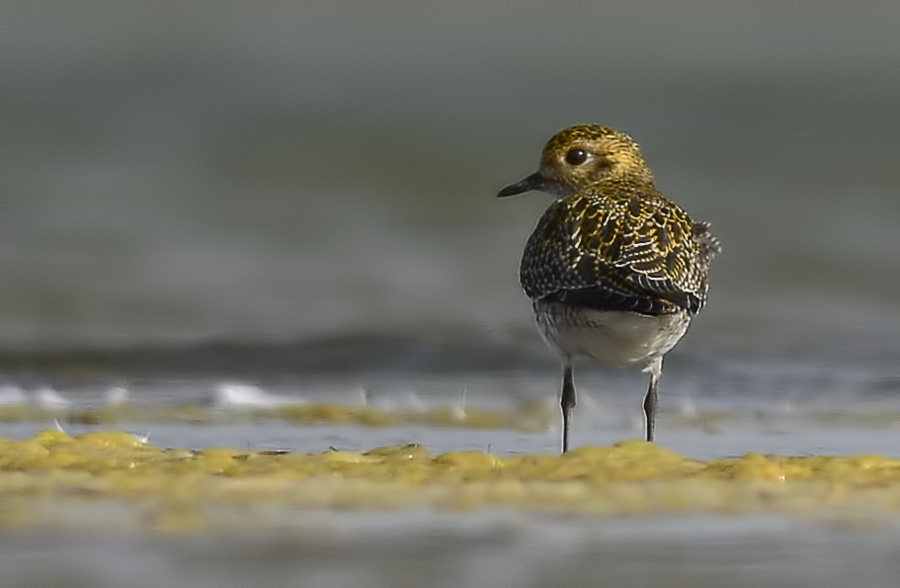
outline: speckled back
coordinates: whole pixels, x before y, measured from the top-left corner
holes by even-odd
[[[527,243],[520,267],[520,283],[531,300],[554,301],[601,310],[629,310],[645,314],[667,314],[683,309],[691,313],[699,312],[706,300],[708,287],[707,277],[710,260],[719,249],[718,241],[709,232],[706,223],[694,223],[685,211],[658,192],[651,180],[636,178],[606,178],[554,202],[543,215]]]

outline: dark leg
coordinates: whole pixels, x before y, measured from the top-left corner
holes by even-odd
[[[650,375],[650,382],[649,387],[644,399],[643,406],[645,421],[646,440],[649,442],[654,442],[655,423],[658,400],[658,385],[662,370],[662,365],[663,357],[652,359],[652,361],[646,370]]]
[[[562,415],[562,452],[565,453],[568,449],[568,438],[570,417],[572,408],[576,406],[576,392],[573,379],[573,372],[570,360],[567,359],[563,367],[563,377],[560,400]]]

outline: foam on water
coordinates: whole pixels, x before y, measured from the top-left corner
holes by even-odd
[[[215,385],[213,402],[215,406],[226,409],[233,408],[275,408],[287,406],[304,404],[305,402],[302,398],[295,396],[285,396],[270,393],[258,386],[243,383],[229,382],[223,382]]]

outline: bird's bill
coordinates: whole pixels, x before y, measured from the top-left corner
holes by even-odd
[[[502,198],[516,195],[530,191],[539,191],[544,190],[547,186],[547,180],[539,172],[535,172],[522,180],[506,187],[499,191],[497,197]]]

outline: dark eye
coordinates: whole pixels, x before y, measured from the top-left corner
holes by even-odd
[[[573,165],[579,165],[583,163],[587,160],[588,155],[584,150],[578,149],[572,149],[567,152],[565,159],[568,164]]]

